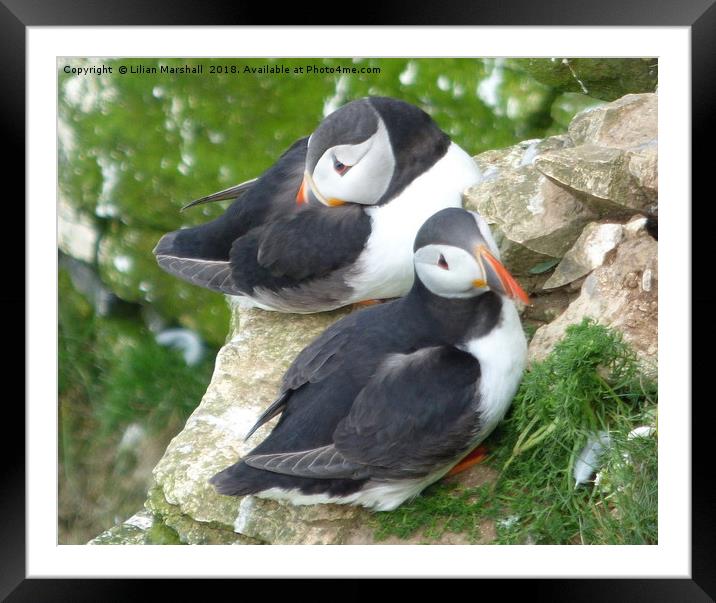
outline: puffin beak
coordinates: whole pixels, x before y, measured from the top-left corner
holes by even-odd
[[[346,202],[342,200],[334,198],[325,198],[318,190],[310,174],[307,170],[304,174],[304,178],[296,198],[297,205],[301,205],[308,202],[310,199],[314,199],[327,206],[332,207],[339,206],[345,204]]]
[[[511,299],[517,298],[527,305],[531,304],[527,294],[510,274],[499,260],[488,250],[486,246],[481,244],[476,247],[475,255],[482,267],[487,279],[487,283],[483,281],[474,284],[477,286],[485,286],[485,283],[491,288],[506,295]]]
[[[304,176],[296,198],[296,202],[298,206],[307,203],[308,199],[307,194],[307,180],[305,176]]]

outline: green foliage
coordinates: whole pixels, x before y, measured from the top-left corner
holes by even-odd
[[[553,258],[548,260],[541,262],[533,266],[529,269],[529,273],[534,275],[541,274],[546,272],[557,265],[561,260],[561,258]]]
[[[134,470],[148,463],[150,468],[202,397],[210,378],[216,350],[208,350],[206,360],[197,366],[188,367],[177,351],[159,346],[145,327],[133,320],[97,316],[91,305],[73,286],[66,270],[59,271],[59,393],[60,541],[64,543],[84,543],[121,518],[129,517],[140,507],[146,496],[146,479],[143,472]],[[140,423],[147,430],[147,437],[129,450],[119,450],[118,445],[129,423]]]
[[[560,92],[571,93],[581,93],[599,99],[610,101],[629,93],[655,92],[658,81],[658,60],[653,58],[521,58],[508,60],[508,65],[517,70],[522,70],[544,84]]]
[[[482,536],[478,519],[494,518],[494,507],[490,506],[491,491],[489,485],[460,489],[456,484],[436,483],[431,486],[420,496],[390,512],[379,513],[375,516],[376,526],[374,534],[375,540],[379,542],[393,536],[404,539],[418,534],[428,543],[439,539],[448,532],[463,534],[471,542],[477,541]]]
[[[115,432],[135,420],[144,421],[151,429],[159,429],[173,419],[184,421],[201,398],[210,379],[215,351],[211,349],[203,362],[197,366],[188,367],[179,351],[158,345],[152,334],[143,326],[132,320],[97,317],[88,302],[74,289],[66,272],[60,270],[59,387],[60,400],[83,405],[93,414],[103,435]]]
[[[627,436],[635,427],[653,422],[655,411],[656,385],[645,381],[638,371],[635,355],[617,333],[590,321],[568,327],[566,335],[544,362],[534,364],[526,374],[513,406],[513,411],[505,426],[507,436],[500,449],[501,476],[497,496],[517,520],[497,532],[501,541],[511,543],[523,542],[527,538],[536,543],[652,543],[656,541],[656,438],[647,447]],[[591,435],[601,431],[609,432],[612,442],[605,454],[605,475],[610,475],[618,465],[620,479],[631,478],[629,482],[619,483],[644,495],[630,499],[621,493],[605,493],[603,488],[575,487],[573,476],[574,463]],[[614,518],[632,517],[631,531]],[[623,460],[626,453],[632,456],[631,465]],[[648,456],[649,446],[653,448],[654,455]],[[620,481],[615,471],[613,478]]]
[[[497,542],[512,544],[536,543],[541,544],[653,544],[657,542],[657,439],[654,434],[643,437],[629,437],[637,426],[655,425],[657,388],[640,374],[634,353],[616,332],[585,319],[580,325],[572,325],[547,359],[532,365],[525,375],[508,417],[501,427],[495,454],[488,462],[501,473],[495,484],[481,487],[476,494],[473,490],[455,491],[438,484],[411,503],[391,512],[378,515],[377,537],[393,534],[403,538],[422,530],[429,537],[439,536],[445,531],[460,531],[472,536],[476,525],[488,519],[496,519]],[[589,483],[577,486],[573,477],[574,464],[590,436],[606,430],[612,439],[602,456],[598,484]]]
[[[213,360],[213,355],[196,367],[187,367],[180,351],[161,346],[148,333],[138,333],[136,338],[116,344],[122,349],[119,355],[112,358],[102,381],[103,393],[98,411],[104,431],[108,433],[137,419],[156,431],[174,417],[184,420],[196,406],[201,399],[210,379]]]

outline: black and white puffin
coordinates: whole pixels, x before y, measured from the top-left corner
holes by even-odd
[[[282,415],[270,434],[241,460],[210,478],[219,494],[248,495],[284,500],[294,504],[335,503],[361,505],[378,510],[392,510],[443,476],[480,444],[503,417],[518,387],[526,361],[527,344],[514,301],[515,297],[528,304],[528,296],[502,265],[486,224],[477,214],[455,207],[436,212],[420,229],[414,242],[414,285],[406,297],[355,312],[334,324],[299,354],[283,377],[280,395],[259,418],[246,437],[275,416]]]
[[[428,114],[413,105],[392,98],[368,97],[348,103],[325,118],[311,136],[298,140],[259,178],[195,201],[188,205],[238,197],[222,216],[203,225],[167,233],[153,250],[161,268],[194,284],[220,292],[250,298],[258,307],[292,313],[308,313],[328,310],[366,300],[392,298],[407,294],[413,282],[412,243],[419,228],[430,215],[445,207],[461,207],[463,190],[480,179],[480,171],[469,155],[440,130]]]

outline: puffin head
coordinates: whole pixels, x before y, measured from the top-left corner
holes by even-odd
[[[479,214],[458,208],[448,208],[440,211],[429,218],[419,230],[414,243],[414,264],[417,277],[429,291],[439,296],[449,298],[468,298],[478,296],[490,289],[513,299],[517,298],[529,305],[529,297],[499,260],[499,253],[486,222]]]
[[[380,97],[368,97],[348,103],[327,116],[309,138],[306,159],[304,179],[297,196],[297,204],[314,201],[330,206],[352,203],[370,206],[381,203],[395,196],[417,175],[432,164],[425,159],[429,157],[433,162],[447,150],[449,139],[425,112],[417,107],[396,99]]]

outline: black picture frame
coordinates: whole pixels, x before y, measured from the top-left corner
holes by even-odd
[[[713,203],[705,185],[713,167],[707,144],[711,138],[715,102],[714,85],[716,70],[716,7],[713,0],[650,1],[601,0],[595,1],[561,0],[493,2],[450,0],[420,5],[385,0],[375,7],[353,5],[352,17],[356,25],[444,25],[687,26],[691,28],[692,72],[692,198],[702,198],[703,207]],[[262,3],[231,2],[199,3],[188,0],[155,1],[119,0],[5,0],[0,3],[0,48],[4,87],[0,114],[6,147],[5,174],[20,174],[25,154],[25,46],[27,26],[178,25],[214,25],[313,24],[321,16],[339,24],[335,4],[303,3],[291,8],[284,4],[280,10]],[[692,397],[692,570],[690,579],[586,579],[502,580],[495,584],[501,598],[524,595],[550,601],[713,601],[716,594],[716,531],[711,442],[710,399]],[[139,580],[25,579],[25,449],[21,440],[2,437],[4,452],[2,458],[3,494],[0,501],[0,597],[12,601],[117,601],[131,599],[154,585],[169,599],[172,585],[180,587],[183,599],[201,591],[207,597],[207,587],[196,581]],[[23,263],[16,262],[9,273],[3,273],[7,286],[0,299],[6,317],[24,315],[25,321],[33,319],[25,312]],[[700,214],[700,221],[692,221],[694,275],[700,266],[708,276],[709,221]],[[314,598],[364,599],[369,586],[364,580],[347,589],[331,580],[314,592]],[[6,397],[5,426],[24,424],[24,410],[13,397]],[[703,289],[692,294],[692,320],[713,306],[709,292]],[[25,224],[23,208],[7,199],[4,208],[6,223]],[[24,355],[16,354],[6,361],[7,375],[18,375]],[[713,321],[707,321],[700,335],[716,335]],[[270,587],[273,591],[295,587],[286,579]],[[692,385],[706,382],[698,370],[684,380],[693,378]],[[5,250],[17,258],[20,243]],[[24,437],[20,429],[13,429],[13,436]],[[703,369],[708,360],[695,366]],[[7,217],[14,206],[15,216]],[[19,331],[20,321],[12,321]],[[684,207],[692,201],[684,198]]]

